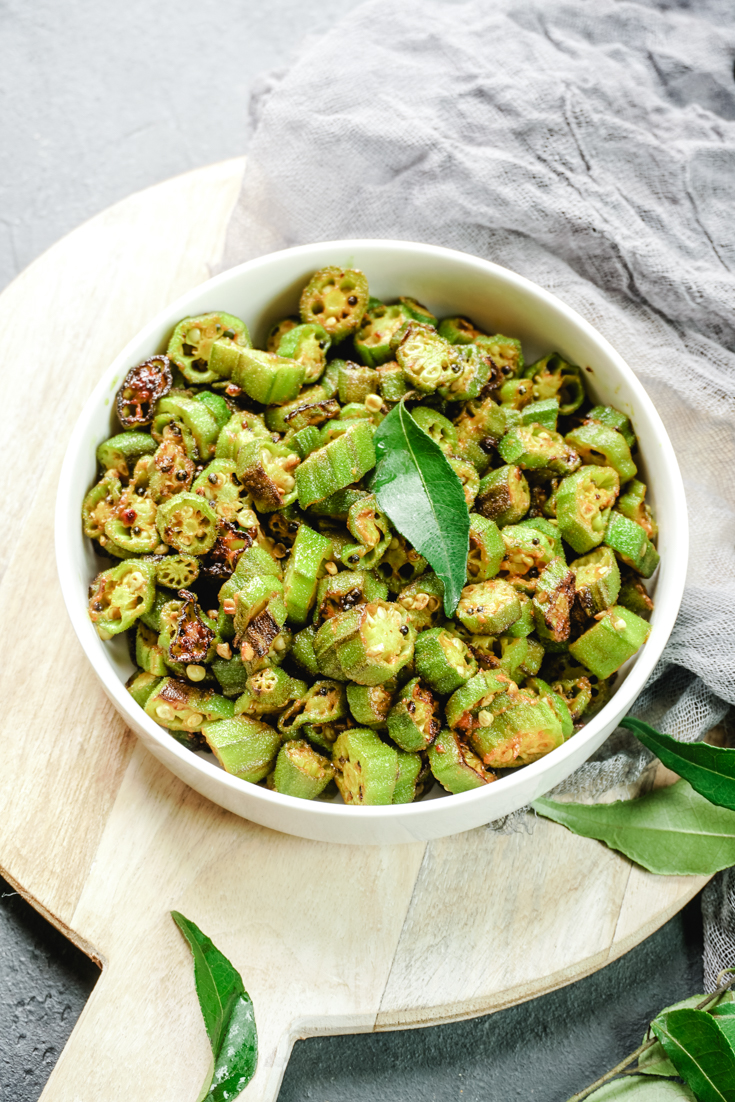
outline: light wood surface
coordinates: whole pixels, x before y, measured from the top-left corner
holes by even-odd
[[[502,835],[485,828],[433,843],[380,848],[333,846],[291,838],[241,820],[197,795],[158,764],[126,729],[94,679],[68,624],[57,583],[51,532],[55,491],[62,455],[81,406],[103,368],[147,320],[172,299],[205,278],[219,254],[244,165],[241,158],[188,174],[133,196],[78,229],[34,263],[0,297],[0,408],[7,429],[0,483],[6,519],[0,535],[0,666],[3,682],[0,871],[41,911],[104,966],[101,976],[44,1091],[43,1102],[194,1101],[208,1065],[208,1045],[195,995],[190,953],[167,913],[175,907],[197,922],[239,969],[254,1000],[260,1039],[260,1065],[246,1096],[252,1102],[274,1101],[293,1042],[300,1036],[416,1026],[468,1017],[520,1002],[584,976],[622,954],[668,919],[705,884],[705,879],[652,877],[605,847],[539,819],[533,832]]]

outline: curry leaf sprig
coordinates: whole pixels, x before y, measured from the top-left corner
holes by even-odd
[[[735,969],[727,969],[717,978],[722,981],[716,991],[707,996],[698,995],[663,1009],[651,1023],[641,1045],[632,1053],[594,1083],[568,1100],[568,1102],[609,1102],[627,1100],[633,1102],[674,1102],[678,1099],[693,1102],[732,1102],[735,1096],[735,1005],[730,988],[735,980]]]
[[[252,1001],[245,990],[241,976],[229,961],[194,923],[175,910],[171,915],[190,947],[194,960],[195,986],[212,1052],[212,1060],[198,1102],[228,1102],[239,1094],[253,1078],[257,1064],[257,1033]]]
[[[381,507],[395,527],[429,563],[444,585],[444,608],[446,616],[452,616],[457,606],[466,578],[470,523],[469,513],[461,482],[438,444],[419,426],[401,400],[377,428],[374,439],[377,464],[372,486]]]

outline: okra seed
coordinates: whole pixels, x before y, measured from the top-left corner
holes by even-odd
[[[218,476],[212,471],[208,476],[208,480],[212,485],[216,485],[218,481]]]
[[[175,710],[169,705],[164,703],[157,705],[155,710],[158,717],[163,720],[170,722],[175,718]]]
[[[337,574],[338,570],[337,565],[333,562],[327,562],[325,565],[325,569],[327,573],[333,576]]]
[[[241,652],[242,656],[245,661],[252,661],[255,656],[255,652],[252,646],[247,643],[243,643],[241,648]]]
[[[195,712],[185,720],[185,726],[192,730],[199,727],[203,721],[203,715]]]
[[[186,672],[189,679],[196,682],[201,680],[206,676],[206,671],[203,666],[192,664],[186,666]]]

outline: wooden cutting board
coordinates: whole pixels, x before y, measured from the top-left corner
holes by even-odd
[[[239,159],[201,169],[134,195],[80,227],[37,260],[0,297],[0,415],[4,425],[0,488],[6,521],[0,530],[0,590],[2,698],[0,794],[0,870],[26,898],[102,966],[102,974],[44,1091],[43,1102],[128,1102],[132,1098],[175,1102],[196,1097],[208,1064],[208,1045],[194,990],[190,953],[168,914],[173,907],[195,920],[239,969],[254,1000],[260,1040],[260,1065],[247,1094],[249,1102],[274,1101],[294,1039],[318,1033],[380,1030],[450,1021],[506,1007],[577,979],[609,963],[658,928],[702,887],[706,878],[654,877],[602,846],[538,819],[534,832],[500,835],[486,828],[428,844],[375,848],[331,846],[281,835],[238,818],[189,790],[147,753],[113,710],[89,669],[66,618],[57,580],[52,539],[54,500],[62,456],[80,408],[104,367],[147,320],[170,301],[205,278],[220,252],[245,163]]]

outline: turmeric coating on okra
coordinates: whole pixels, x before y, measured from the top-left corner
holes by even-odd
[[[488,332],[462,313],[440,319],[410,295],[388,303],[371,296],[364,273],[331,265],[311,275],[291,316],[270,318],[264,348],[254,347],[246,321],[222,311],[181,319],[165,349],[127,372],[116,399],[119,428],[97,448],[98,478],[82,502],[82,528],[106,562],[89,587],[89,615],[102,639],[125,634],[137,667],[127,684],[133,699],[184,748],[210,751],[227,772],[290,797],[341,799],[354,806],[412,802],[437,783],[452,794],[493,783],[500,771],[524,766],[560,746],[608,701],[617,671],[647,639],[653,603],[644,584],[658,566],[657,527],[640,473],[635,432],[626,413],[592,401],[581,370],[555,351],[527,365],[517,336]],[[383,508],[372,481],[376,463],[375,430],[400,401],[446,461],[446,478],[458,478],[470,517],[465,586],[451,618],[444,614],[444,583]]]

